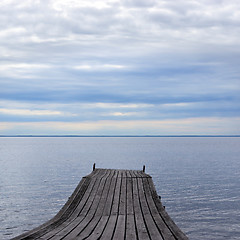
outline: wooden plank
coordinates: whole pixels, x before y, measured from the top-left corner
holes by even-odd
[[[119,215],[125,215],[126,213],[126,172],[124,171],[121,176],[122,178],[121,190],[120,195],[119,210]]]
[[[117,223],[116,226],[113,238],[112,239],[120,240],[124,240],[125,234],[125,227],[126,215],[118,215]]]
[[[133,200],[134,210],[136,226],[137,234],[139,240],[150,240],[150,238],[147,231],[142,214],[139,197],[138,191],[137,180],[135,177],[133,180],[132,178],[133,188]]]
[[[154,185],[152,180],[148,179],[148,183],[149,183],[152,195],[152,197],[159,212],[163,220],[166,224],[172,233],[175,237],[176,239],[187,240],[188,240],[187,236],[183,233],[173,221],[165,210],[165,209],[162,205],[158,196]]]
[[[145,196],[143,186],[142,178],[138,178],[138,186],[140,202],[141,207],[144,219],[145,224],[147,228],[147,230],[152,239],[159,239],[157,240],[163,239],[154,222],[149,210],[147,202]]]
[[[115,215],[118,214],[119,210],[120,195],[121,189],[122,179],[121,174],[122,176],[122,171],[118,171],[118,176],[116,185],[115,190],[113,201],[111,213],[111,215]]]
[[[104,178],[104,180],[100,186],[96,196],[90,209],[83,221],[75,228],[72,230],[70,234],[66,235],[63,239],[67,240],[76,239],[76,237],[80,237],[80,235],[87,237],[92,229],[97,223],[101,217],[101,212],[104,207],[109,186],[110,186],[110,181],[113,175],[114,175],[114,171],[109,171],[108,170],[109,174],[108,176]]]
[[[94,214],[97,209],[96,208],[92,208],[92,205],[97,203],[100,199],[102,190],[107,179],[110,174],[110,172],[109,171],[105,171],[103,172],[107,174],[101,176],[99,183],[94,190],[94,194],[91,194],[91,198],[84,206],[83,210],[77,218],[76,218],[72,221],[62,230],[55,235],[51,240],[57,240],[61,237],[65,237],[68,233],[72,234],[70,236],[74,235],[73,237],[77,235],[79,233],[79,229],[83,230],[87,224],[93,217]]]
[[[117,177],[113,196],[112,203],[111,214],[103,233],[101,237],[103,239],[110,239],[112,238],[116,227],[117,221],[117,216],[119,209],[120,193],[122,177],[122,172],[120,169],[118,172],[118,177]],[[92,239],[94,239],[93,237]]]
[[[88,221],[85,219],[87,218],[83,216],[80,216],[76,217],[69,225],[69,222],[66,226],[65,223],[60,230],[60,232],[58,228],[56,232],[55,230],[50,238],[49,235],[47,239],[56,240],[62,239],[65,235],[66,236],[81,223],[84,221]],[[43,236],[39,239],[43,239],[46,240],[45,236]]]
[[[127,178],[127,188],[126,186],[127,198],[126,207],[127,215],[133,215],[133,198],[132,194],[133,196],[132,187],[132,178]]]
[[[127,180],[127,188],[126,188],[127,193],[126,212],[126,239],[130,239],[134,240],[137,239],[136,233],[136,229],[134,216],[133,205],[133,200],[132,183],[132,179],[130,175],[131,174],[129,174]],[[129,172],[127,172],[128,175]]]
[[[104,230],[107,223],[109,219],[109,216],[102,216],[96,227],[88,237],[84,239],[93,240],[97,240],[95,239],[101,238],[99,237],[103,234],[103,230]],[[79,238],[83,239],[83,236],[82,238],[80,234]]]
[[[84,208],[82,209],[80,205],[79,208],[81,208],[81,211],[75,213],[79,216],[79,215],[83,215],[86,216],[90,210],[91,207],[98,193],[100,187],[108,177],[110,174],[111,173],[106,170],[104,170],[102,175],[100,176],[102,177],[96,178],[96,179],[93,190],[91,193],[89,198],[88,198],[86,203],[84,204]]]
[[[125,170],[126,174],[127,179],[128,178],[131,178],[132,177],[130,173],[130,170]]]
[[[67,232],[78,224],[79,224],[80,221],[84,219],[84,216],[78,217],[80,213],[81,213],[83,209],[85,210],[89,209],[89,208],[98,188],[99,185],[102,179],[107,173],[107,171],[103,170],[104,171],[99,171],[95,170],[95,172],[96,172],[92,178],[92,180],[85,194],[81,200],[80,202],[76,203],[76,206],[73,213],[60,225],[56,227],[51,231],[44,235],[42,235],[42,239],[49,239],[51,238],[60,232]],[[77,217],[77,222],[76,220]]]
[[[134,170],[132,172],[133,177],[137,178],[141,177],[138,172],[140,171]]]
[[[99,192],[100,196],[100,201],[98,203],[95,201],[98,205],[96,213],[96,215],[101,215],[103,214],[103,210],[105,207],[107,199],[111,184],[113,180],[113,178],[116,172],[115,171],[111,171],[110,174],[106,180],[104,187],[102,192]],[[94,206],[91,207],[94,208]]]
[[[141,171],[137,171],[137,173],[140,177],[145,178],[151,178],[151,176],[150,175],[145,173],[146,172]]]
[[[114,193],[115,186],[117,177],[117,172],[115,171],[111,171],[111,173],[107,180],[102,193],[100,201],[93,219],[88,224],[84,230],[76,237],[83,239],[84,239],[90,235],[99,224],[99,222],[102,228],[102,233],[106,225],[103,225],[103,223],[106,219],[101,217],[105,214],[103,213],[107,213],[108,219],[110,214],[112,202],[112,197]],[[105,219],[104,220],[101,223],[101,219]]]
[[[135,224],[134,215],[126,215],[126,235],[125,239],[130,240],[136,240],[137,238],[135,227]]]
[[[101,239],[105,239],[108,240],[112,239],[116,226],[117,221],[117,217],[119,216],[115,215],[111,215],[109,218],[105,228],[101,237]],[[96,238],[95,239],[93,238],[90,239],[95,240]]]
[[[114,175],[111,182],[110,187],[106,200],[104,209],[102,215],[107,215],[108,217],[111,213],[113,202],[114,197],[115,193],[116,185],[118,177],[118,172],[117,170],[114,174]]]
[[[87,192],[91,183],[91,178],[98,175],[100,171],[98,170],[94,171],[92,171],[89,175],[85,176],[76,188],[73,193],[69,198],[67,202],[63,207],[57,214],[56,216],[49,221],[48,220],[47,224],[51,223],[51,224],[56,222],[56,220],[64,220],[64,217],[68,217],[72,212],[72,211],[77,204],[77,203],[81,201],[82,197],[87,194]]]
[[[38,237],[39,237],[45,233],[50,231],[60,224],[62,224],[69,214],[76,201],[80,201],[84,194],[90,182],[90,178],[83,178],[71,196],[67,202],[63,207],[58,213],[57,215],[50,220],[36,228],[28,232],[14,238],[12,239],[16,240],[27,239],[27,238],[34,239]]]
[[[138,171],[134,170],[131,171],[132,178],[136,178],[140,177],[138,173]]]
[[[144,178],[142,179],[143,183],[144,191],[148,206],[152,217],[157,227],[164,239],[173,240],[175,240],[175,238],[171,231],[170,231],[168,227],[161,217],[159,213],[153,200],[151,192],[149,188],[150,188],[148,180],[148,178]]]

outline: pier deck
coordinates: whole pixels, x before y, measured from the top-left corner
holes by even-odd
[[[162,239],[167,240],[188,239],[184,233],[179,229],[169,216],[162,205],[158,195],[157,194],[151,177],[142,171],[132,170],[99,169],[95,167],[91,174],[83,178],[67,202],[54,218],[42,225],[13,239],[16,240],[25,239],[60,240],[81,239],[94,240],[98,239],[109,240],[113,239],[120,240],[158,240]]]

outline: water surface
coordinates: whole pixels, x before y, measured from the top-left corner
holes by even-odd
[[[134,137],[130,138],[108,137],[101,138],[97,137],[71,138],[65,137],[57,138],[48,138],[23,137],[19,138],[0,138],[0,240],[9,239],[35,227],[54,216],[67,200],[83,176],[87,175],[92,169],[92,164],[96,162],[97,167],[106,168],[135,169],[141,169],[145,163],[147,172],[152,176],[157,190],[167,211],[181,229],[186,233],[189,238],[194,240],[207,239],[215,240],[228,239],[240,239],[240,158],[240,138],[234,137],[171,137],[167,138],[161,137]]]

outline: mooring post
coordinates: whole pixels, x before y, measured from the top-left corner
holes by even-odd
[[[95,166],[96,164],[94,162],[93,167],[93,172],[95,170]]]
[[[141,171],[145,172],[145,165],[143,165],[143,170]]]

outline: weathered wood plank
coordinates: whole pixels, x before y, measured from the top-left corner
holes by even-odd
[[[144,190],[145,195],[149,208],[150,212],[155,223],[159,231],[164,239],[173,240],[175,240],[175,238],[171,231],[168,228],[168,227],[161,217],[152,198],[152,196],[151,192],[149,188],[149,183],[147,178],[142,178]],[[151,180],[152,179],[148,180],[151,181]]]
[[[122,172],[122,179],[121,190],[120,195],[119,210],[119,214],[121,215],[125,215],[126,213],[126,181],[127,183],[126,174],[125,172]]]
[[[96,227],[92,232],[86,239],[91,240],[95,240],[99,238],[100,238],[101,234],[102,235],[106,225],[109,219],[109,216],[102,216]],[[82,239],[84,239],[80,236],[82,235],[78,236]]]
[[[66,239],[67,240],[72,239],[76,239],[76,237],[80,235],[85,229],[85,228],[89,229],[88,225],[91,224],[89,225],[95,226],[94,224],[98,222],[101,216],[100,211],[102,211],[102,210],[104,206],[104,200],[105,200],[108,189],[109,183],[110,182],[108,178],[113,176],[114,172],[113,171],[109,171],[109,175],[103,178],[103,181],[101,181],[98,191],[94,199],[93,203],[90,208],[90,209],[87,214],[83,221],[67,235],[62,239]],[[97,216],[94,218],[95,214]]]
[[[90,195],[93,191],[93,185],[94,187],[96,183],[97,182],[93,180],[90,184],[86,192],[82,200],[76,207],[73,212],[69,216],[63,223],[56,226],[50,231],[41,236],[41,239],[49,239],[59,232],[60,231],[67,227],[68,225],[76,219],[81,211],[85,205]],[[79,222],[80,218],[79,217],[77,221]]]
[[[113,202],[112,206],[111,215],[115,215],[118,214],[119,210],[120,195],[122,180],[121,176],[122,174],[120,170],[118,173],[117,184],[116,182],[115,192],[113,198]]]
[[[157,227],[156,226],[150,213],[150,212],[145,196],[143,186],[142,178],[138,178],[138,185],[140,201],[141,206],[143,214],[145,225],[146,223],[147,230],[152,239],[163,239],[160,232],[159,232]]]
[[[67,202],[54,218],[53,218],[45,223],[34,229],[21,235],[14,238],[12,239],[14,240],[31,239],[35,239],[44,234],[50,231],[57,226],[61,225],[69,215],[72,211],[72,209],[76,204],[76,202],[79,202],[82,198],[90,182],[90,178],[83,178],[71,196]]]
[[[115,229],[117,221],[117,215],[112,215],[110,216],[105,228],[101,237],[101,239],[105,239],[108,240],[112,239]],[[90,238],[93,240],[94,240],[94,238]]]
[[[126,234],[125,232],[126,236],[125,239],[130,240],[136,240],[137,238],[135,227],[135,225],[134,216],[132,215],[126,215]]]
[[[125,233],[126,228],[125,230],[126,225],[125,227],[126,223],[125,225],[126,219],[126,215],[118,215],[117,223],[113,238],[113,239],[120,240],[124,240],[125,234]]]
[[[101,217],[104,215],[109,217],[111,209],[112,201],[112,197],[114,192],[115,182],[116,184],[117,173],[116,171],[112,171],[111,174],[106,182],[106,183],[103,190],[100,201],[93,219],[88,224],[86,227],[81,233],[77,235],[77,238],[82,239],[84,239],[90,235],[99,224],[99,222],[102,227],[102,233],[106,225],[102,225],[105,220],[105,218]],[[104,218],[104,221],[101,222],[101,218],[103,220]]]
[[[126,239],[130,239],[134,240],[137,239],[136,232],[135,222],[134,215],[133,205],[133,201],[132,180],[130,175],[129,173],[127,180],[127,189],[126,187],[127,194],[126,211]]]
[[[163,220],[166,224],[167,226],[175,237],[176,239],[187,240],[188,240],[187,236],[183,233],[173,221],[165,210],[165,209],[162,205],[159,199],[159,197],[157,193],[152,180],[148,180],[148,184],[149,184],[152,195],[152,197],[159,212]]]
[[[149,240],[150,238],[147,231],[146,226],[144,222],[144,221],[140,204],[140,199],[138,190],[137,179],[135,178],[131,181],[133,181],[133,198],[134,210],[136,225],[137,235],[139,240]]]
[[[121,187],[122,177],[122,171],[120,170],[119,169],[118,174],[116,181],[114,192],[112,200],[112,206],[109,219],[103,233],[101,237],[103,239],[112,239],[116,227],[117,221],[117,216],[119,212],[120,191]],[[91,239],[94,239],[91,237],[90,235]]]
[[[132,180],[131,178],[127,178],[127,186],[126,188],[127,196],[126,209],[127,213],[125,214],[129,215],[133,215],[134,211],[133,213],[133,195],[132,197],[133,193],[132,184]]]
[[[113,203],[114,195],[115,195],[116,183],[118,178],[118,174],[119,174],[117,170],[116,172],[115,172],[110,185],[110,189],[109,189],[105,204],[105,205],[102,215],[107,215],[108,217],[111,213]]]
[[[88,211],[90,207],[96,193],[99,185],[103,177],[107,175],[109,173],[106,171],[97,171],[96,169],[96,171],[89,186],[82,199],[77,205],[74,212],[65,220],[65,222],[57,227],[56,226],[53,230],[46,234],[42,236],[42,239],[49,239],[56,235],[56,239],[58,238],[58,234],[66,233],[70,231],[70,230],[78,225],[84,218],[84,216],[87,214],[83,214],[81,210]],[[82,213],[82,214],[81,217],[77,217],[81,214]]]
[[[66,235],[74,229],[79,225],[81,224],[83,225],[82,220],[83,222],[92,205],[95,197],[101,185],[106,180],[110,173],[109,171],[103,170],[102,173],[99,178],[96,178],[97,181],[95,181],[94,188],[94,190],[92,194],[91,193],[89,198],[88,195],[86,201],[81,207],[81,211],[76,211],[74,214],[74,218],[71,218],[65,222],[68,224],[52,238],[51,239],[53,240],[61,238],[59,237],[63,237]],[[80,205],[79,208],[77,209],[80,209]],[[86,219],[85,222],[87,221]]]

